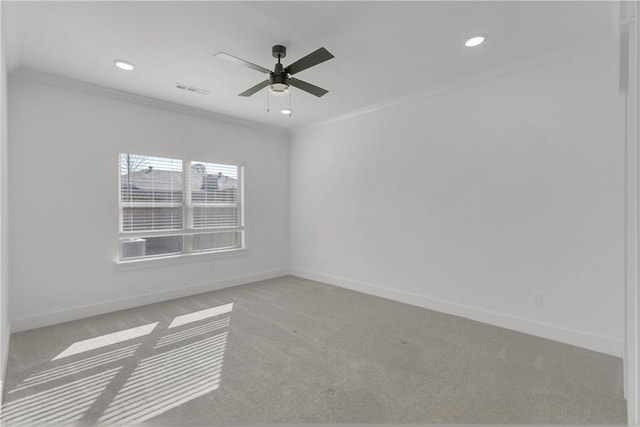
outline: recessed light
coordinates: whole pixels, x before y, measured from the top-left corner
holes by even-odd
[[[476,36],[466,40],[465,45],[467,47],[473,47],[477,46],[481,44],[485,41],[485,37],[481,36]]]
[[[135,67],[136,66],[132,63],[124,60],[119,60],[118,58],[118,60],[114,60],[114,64],[120,69],[127,71],[132,71]]]
[[[281,110],[281,113],[285,115],[290,115],[292,114],[292,110],[290,109],[285,109]]]

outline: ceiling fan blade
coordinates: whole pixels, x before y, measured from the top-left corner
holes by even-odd
[[[237,96],[241,96],[248,97],[254,94],[264,88],[268,86],[269,86],[270,82],[269,80],[264,80],[266,81],[261,82],[247,90]]]
[[[218,56],[218,57],[227,61],[253,69],[260,72],[267,73],[267,74],[271,72],[271,70],[265,68],[253,63],[247,61],[229,54],[222,52],[217,53],[212,56]]]
[[[319,64],[328,60],[334,58],[334,57],[328,50],[322,47],[302,58],[286,67],[285,71],[291,75],[292,75],[306,69]]]
[[[329,92],[329,91],[314,85],[298,79],[294,78],[290,78],[289,82],[291,85],[316,96],[320,97],[324,95]]]

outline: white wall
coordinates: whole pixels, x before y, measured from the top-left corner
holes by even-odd
[[[5,58],[4,16],[2,4],[0,8],[0,131],[0,396],[2,396],[8,352],[10,330],[9,325],[9,291],[8,232],[8,177],[7,132],[8,123],[7,110],[7,66]]]
[[[624,180],[623,99],[617,95],[617,48],[614,43],[563,58],[526,67],[403,103],[297,132],[292,136],[291,161],[291,270],[294,274],[488,322],[620,356],[622,351],[624,302]],[[543,305],[538,307],[529,304],[532,291],[543,293]]]
[[[106,92],[86,90],[70,82],[35,73],[13,73],[9,81],[9,131],[11,251],[10,291],[12,331],[38,326],[241,283],[286,274],[288,266],[288,135],[281,130],[247,126],[231,121],[220,121],[127,101],[123,97]],[[114,264],[118,253],[118,152],[126,152],[243,165],[245,169],[245,213],[247,252],[241,255],[228,257],[203,256],[195,262],[160,265],[154,263],[141,268],[119,267]]]
[[[640,7],[638,2],[621,3],[620,26],[621,53],[620,57],[621,77],[621,90],[626,93],[626,192],[626,295],[626,308],[624,372],[625,397],[627,401],[627,417],[629,425],[638,425],[640,421],[640,398],[639,394],[640,378],[640,325],[639,321],[640,301],[639,265],[640,217],[638,202],[640,198],[640,183],[639,162],[640,136],[639,127],[640,99],[638,91],[640,87],[640,32],[638,28],[638,14]]]

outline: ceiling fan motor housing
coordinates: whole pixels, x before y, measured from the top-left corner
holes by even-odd
[[[282,84],[289,85],[289,75],[285,72],[282,64],[279,63],[275,65],[274,71],[270,73],[270,84]]]
[[[286,73],[283,66],[279,61],[286,56],[286,47],[281,45],[274,45],[272,48],[272,55],[278,59],[278,61],[275,65],[274,71],[270,73],[270,86],[272,93],[277,94],[284,94],[287,92],[289,85],[289,77],[287,71]]]

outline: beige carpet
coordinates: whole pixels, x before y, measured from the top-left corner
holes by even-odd
[[[626,424],[626,409],[622,394],[621,359],[420,308],[289,276],[15,334],[11,338],[2,420],[5,424],[124,424],[193,425],[275,423],[531,423]]]

